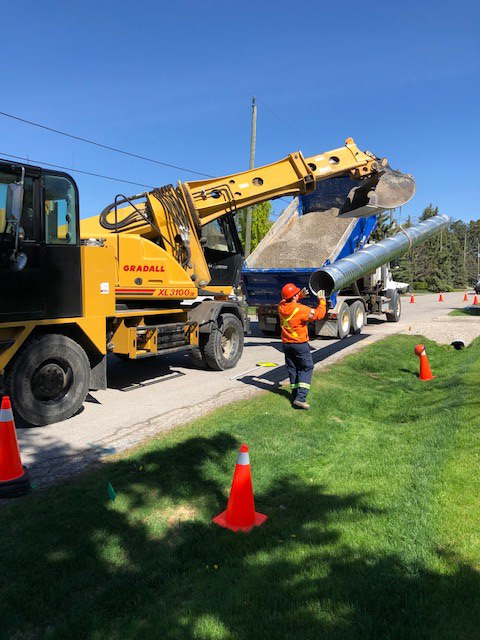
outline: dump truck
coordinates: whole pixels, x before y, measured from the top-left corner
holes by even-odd
[[[43,425],[67,419],[80,409],[89,390],[107,388],[107,357],[108,353],[130,361],[187,349],[200,367],[221,370],[235,366],[242,354],[245,325],[245,308],[232,295],[239,282],[243,258],[234,218],[238,210],[272,198],[310,193],[323,181],[339,174],[352,181],[350,192],[343,205],[345,215],[366,215],[385,209],[393,201],[401,205],[414,194],[413,178],[394,173],[385,161],[359,149],[350,137],[344,146],[306,159],[300,151],[272,164],[226,176],[169,185],[131,196],[119,195],[100,214],[80,220],[79,195],[75,180],[66,173],[4,160],[0,161],[0,392],[10,394],[16,415],[32,425]]]
[[[328,306],[325,318],[312,324],[312,335],[345,339],[348,335],[361,333],[368,315],[385,315],[388,322],[398,322],[401,315],[400,286],[393,279],[389,262],[444,229],[449,224],[449,217],[442,214],[401,232],[377,244],[369,244],[370,237],[377,225],[377,215],[369,215],[359,218],[342,215],[341,206],[345,199],[344,193],[352,186],[341,176],[318,184],[314,193],[299,196],[293,200],[245,262],[242,269],[242,280],[247,303],[256,307],[259,327],[265,336],[280,336],[280,324],[277,307],[281,297],[280,291],[287,282],[291,282],[311,293],[305,303],[315,306],[318,290],[324,290],[328,297]]]
[[[280,324],[277,307],[281,297],[280,292],[284,284],[292,282],[308,291],[310,276],[323,266],[350,255],[366,245],[377,224],[377,215],[360,218],[338,218],[337,191],[330,180],[327,194],[320,184],[315,194],[296,197],[272,226],[266,236],[245,261],[242,270],[242,281],[247,303],[251,306],[255,306],[260,330],[266,336],[280,336]],[[385,267],[367,275],[353,287],[329,297],[327,314],[325,318],[312,324],[312,335],[344,339],[351,333],[361,333],[368,313],[385,313],[387,320],[394,322],[400,320],[401,310],[400,298],[395,288],[388,288],[393,280],[389,267]],[[304,303],[316,305],[315,297],[311,295]]]

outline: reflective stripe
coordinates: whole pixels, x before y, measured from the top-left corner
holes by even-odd
[[[288,318],[283,318],[280,314],[280,316],[282,323],[282,328],[284,328],[291,332],[292,336],[296,338],[298,337],[298,336],[297,332],[292,329],[289,324],[289,321],[301,310],[297,307]]]
[[[297,384],[299,383],[294,383],[296,384],[290,384],[290,388],[291,390],[296,389],[297,389],[299,385]]]
[[[298,387],[301,388],[310,389],[310,384],[301,382],[299,384],[298,382]]]
[[[250,463],[249,457],[249,453],[247,452],[239,452],[237,460],[237,464],[240,465],[249,465]]]
[[[0,409],[0,423],[3,422],[8,422],[13,421],[13,416],[12,409]]]

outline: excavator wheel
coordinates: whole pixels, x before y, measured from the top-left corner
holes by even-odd
[[[205,360],[209,368],[216,370],[223,370],[235,367],[243,352],[244,338],[244,331],[242,323],[234,314],[224,313],[219,316],[218,324],[214,327],[207,340],[204,349]]]
[[[196,368],[203,369],[207,368],[204,354],[202,348],[197,347],[193,347],[189,349],[189,355],[192,361]]]
[[[5,377],[6,392],[10,395],[14,412],[29,424],[37,426],[45,425],[65,420],[75,414],[82,406],[88,392],[90,377],[90,363],[84,350],[78,343],[66,336],[59,334],[45,334],[27,339],[14,360]]]

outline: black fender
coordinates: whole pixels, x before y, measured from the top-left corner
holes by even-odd
[[[210,333],[213,327],[217,322],[219,316],[223,313],[230,313],[235,315],[241,321],[245,331],[247,330],[248,321],[247,318],[247,308],[245,304],[227,301],[205,300],[188,310],[188,320],[197,324],[199,328],[199,333]]]

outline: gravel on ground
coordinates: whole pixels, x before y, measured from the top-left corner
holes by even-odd
[[[450,344],[456,340],[462,340],[466,346],[480,335],[480,318],[476,317],[448,316],[441,316],[430,320],[414,323],[407,329],[401,333],[417,334],[422,335],[431,340],[443,344]]]

